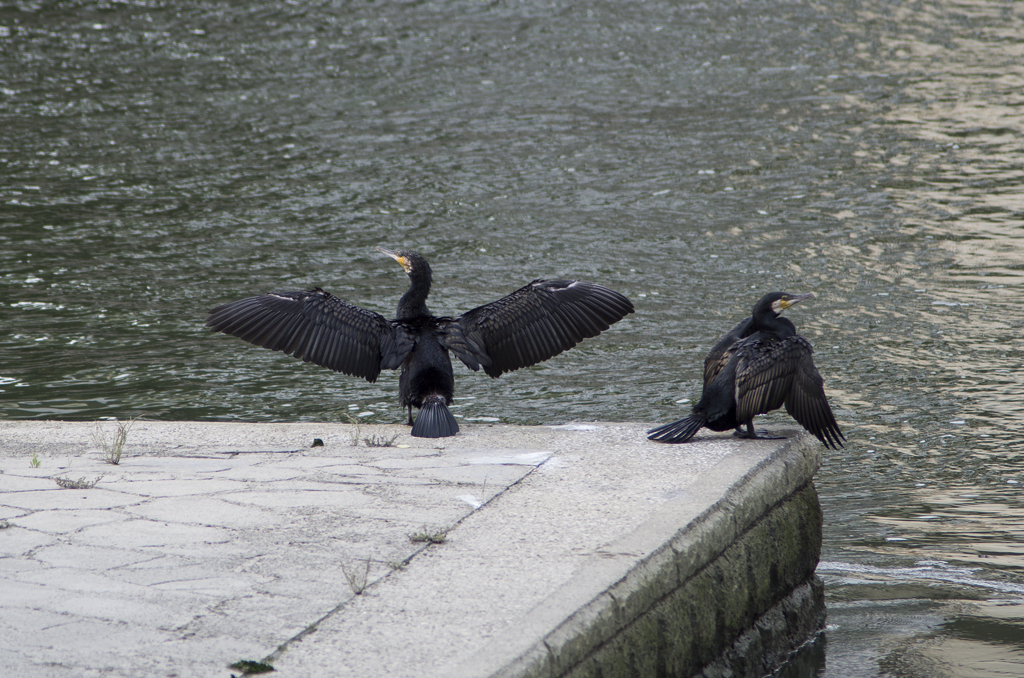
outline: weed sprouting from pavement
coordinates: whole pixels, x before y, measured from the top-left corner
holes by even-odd
[[[276,671],[269,663],[262,661],[241,660],[230,665],[228,668],[235,669],[241,671],[243,676],[247,676],[261,674]],[[231,678],[236,678],[233,674]]]
[[[422,532],[415,533],[409,536],[410,541],[414,543],[419,543],[442,544],[446,542],[447,538],[447,530],[440,530],[432,533],[425,528]]]
[[[342,562],[341,568],[354,594],[359,595],[364,592],[368,584],[371,565],[370,559],[366,559],[364,570],[354,566],[351,570]]]
[[[389,437],[383,434],[378,435],[374,434],[368,438],[364,438],[363,441],[367,447],[392,447],[395,441],[399,436],[395,434]]]
[[[100,476],[90,481],[83,477],[77,480],[73,480],[69,478],[54,478],[54,481],[63,489],[91,489],[96,486],[103,476]]]
[[[359,444],[361,428],[359,420],[354,417],[351,413],[345,411],[344,416],[348,423],[356,428],[350,433],[351,443],[352,447],[358,447]]]
[[[104,458],[106,462],[115,465],[119,464],[129,431],[134,423],[135,419],[130,419],[127,423],[118,421],[116,430],[114,433],[112,442],[108,442],[102,430],[98,424],[93,436],[94,442],[104,451]]]

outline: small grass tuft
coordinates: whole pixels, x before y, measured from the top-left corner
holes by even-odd
[[[262,674],[277,671],[270,664],[262,661],[241,660],[230,665],[229,668],[242,671],[244,676]]]
[[[35,451],[33,451],[32,458],[30,461],[30,466],[33,468],[39,468],[41,464],[41,460],[38,457]]]
[[[119,421],[117,422],[117,428],[113,436],[113,440],[108,443],[107,439],[99,425],[95,429],[93,437],[94,442],[104,451],[105,462],[115,465],[119,464],[129,431],[134,423],[135,419],[130,419],[127,423]]]
[[[343,562],[341,567],[351,589],[355,595],[361,595],[365,590],[368,584],[371,565],[370,559],[366,559],[364,568],[355,567],[350,570]]]
[[[421,532],[415,533],[409,536],[410,541],[414,543],[419,543],[442,544],[446,542],[447,538],[447,530],[440,530],[435,532],[431,532],[425,529]]]
[[[12,524],[8,522],[10,521],[4,520],[0,520],[0,530],[10,528]]]
[[[399,436],[395,434],[389,437],[383,434],[379,435],[374,434],[368,438],[364,438],[363,441],[367,447],[375,448],[388,447],[392,447]]]
[[[103,476],[99,476],[90,482],[83,477],[77,480],[73,480],[69,478],[54,478],[54,481],[63,489],[91,489],[96,486]]]
[[[351,445],[358,448],[360,438],[361,426],[359,420],[349,412],[344,412],[343,414],[348,423],[354,426],[354,431],[350,433]]]

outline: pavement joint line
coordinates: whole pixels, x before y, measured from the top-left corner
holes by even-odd
[[[291,644],[301,641],[304,637],[316,631],[320,625],[342,610],[356,599],[352,598],[341,603],[304,629],[297,635],[284,641],[272,652],[260,660],[266,663],[271,664],[285,652]],[[531,468],[525,475],[474,509],[479,510],[485,508],[503,494],[511,490],[523,482],[548,461],[550,457],[543,462]],[[430,548],[441,545],[427,542],[404,560],[404,564],[408,566],[418,556]],[[373,582],[368,582],[365,589],[356,595],[358,596],[394,574],[394,569]],[[461,518],[446,531],[451,531],[455,529],[473,514],[469,513]]]

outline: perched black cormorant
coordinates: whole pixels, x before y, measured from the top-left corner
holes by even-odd
[[[396,319],[390,321],[380,314],[354,306],[318,288],[308,291],[273,292],[228,303],[211,310],[206,322],[211,329],[233,335],[258,346],[282,352],[324,367],[374,382],[382,369],[400,369],[399,396],[402,407],[408,409],[412,436],[432,438],[454,436],[460,428],[448,408],[453,399],[454,377],[449,350],[474,372],[482,367],[491,378],[544,361],[603,331],[635,309],[623,294],[593,283],[567,280],[535,280],[505,297],[452,318],[431,316],[426,304],[433,273],[425,258],[414,252],[377,249],[395,259],[410,277],[410,286],[398,302]],[[421,409],[413,424],[412,407]]]
[[[813,294],[791,294],[776,292],[764,295],[755,305],[751,315],[718,340],[705,359],[703,394],[687,418],[650,430],[648,439],[668,443],[688,442],[702,426],[715,431],[725,431],[735,427],[735,436],[758,439],[753,424],[753,417],[783,407],[796,421],[829,448],[842,447],[843,436],[826,399],[822,379],[812,360],[813,349],[809,341],[798,335],[792,321],[779,316],[783,310],[805,299],[813,298]]]

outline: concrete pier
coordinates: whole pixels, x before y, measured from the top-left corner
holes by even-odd
[[[644,440],[645,423],[579,423],[547,427],[465,424],[459,436],[435,441],[411,438],[405,426],[133,422],[118,465],[108,463],[116,423],[0,422],[0,674],[23,677],[104,676],[153,677],[232,676],[263,664],[281,676],[442,677],[764,676],[823,627],[824,607],[820,583],[814,575],[821,543],[821,513],[812,481],[823,448],[798,428],[767,428],[788,440],[743,442],[724,434],[704,433],[687,445],[660,445]]]

